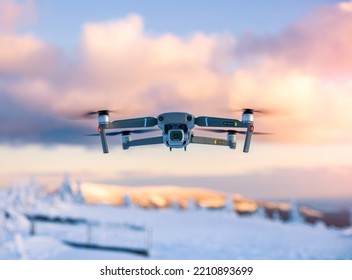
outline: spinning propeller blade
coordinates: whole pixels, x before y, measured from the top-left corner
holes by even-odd
[[[117,113],[121,113],[121,110],[99,110],[95,111],[85,111],[71,112],[73,111],[67,112],[65,113],[66,117],[66,118],[71,119],[78,120],[87,119],[91,119],[96,117],[97,116],[105,114]]]
[[[227,111],[231,113],[235,112],[250,113],[256,113],[264,115],[271,115],[275,114],[275,112],[274,110],[264,109],[259,109],[247,108],[243,108],[241,109],[228,109]]]
[[[121,111],[117,110],[99,110],[97,111],[89,111],[82,114],[82,117],[88,117],[86,118],[93,117],[95,115],[102,115],[104,114],[117,113]]]

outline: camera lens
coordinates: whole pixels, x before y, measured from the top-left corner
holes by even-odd
[[[183,135],[181,131],[172,131],[170,134],[170,140],[173,141],[182,141]]]

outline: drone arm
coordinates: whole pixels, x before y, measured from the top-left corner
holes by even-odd
[[[147,145],[160,144],[164,143],[163,138],[162,136],[156,136],[158,137],[153,137],[149,138],[139,139],[123,142],[123,149],[127,149],[132,146],[138,146]]]
[[[195,124],[199,126],[206,127],[217,127],[246,128],[246,134],[243,152],[248,153],[249,151],[251,139],[254,130],[253,121],[246,122],[242,122],[238,120],[234,119],[229,119],[213,117],[204,116],[200,116],[195,119]]]
[[[206,137],[192,136],[191,141],[191,143],[200,144],[223,146],[230,146],[229,141],[222,139]]]
[[[115,129],[134,128],[152,127],[156,125],[157,125],[157,119],[153,117],[141,117],[143,118],[138,118],[121,120],[117,120],[110,123],[106,124],[106,128],[109,129]]]
[[[230,128],[228,127],[235,128],[233,127],[240,128],[247,128],[249,125],[236,119],[231,119],[214,117],[206,116],[200,116],[195,119],[195,124],[199,126],[206,127],[225,127]]]

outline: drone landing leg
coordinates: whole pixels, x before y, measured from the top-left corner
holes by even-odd
[[[109,153],[109,152],[106,136],[105,131],[106,130],[102,129],[99,134],[100,134],[101,141],[102,145],[103,153]]]
[[[255,127],[251,126],[247,129],[245,140],[243,151],[244,153],[248,153],[249,151],[251,140],[252,135],[254,128]]]

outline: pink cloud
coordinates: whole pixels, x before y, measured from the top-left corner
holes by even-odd
[[[228,34],[209,34],[197,33],[185,39],[173,34],[151,35],[145,31],[142,18],[135,14],[114,21],[84,24],[79,45],[79,55],[73,59],[64,57],[59,50],[30,35],[0,34],[0,71],[8,75],[16,73],[16,79],[4,79],[0,85],[0,91],[19,103],[52,114],[63,115],[68,112],[107,108],[123,109],[123,117],[157,114],[164,111],[175,110],[188,111],[195,114],[213,114],[240,118],[240,114],[233,114],[220,111],[224,107],[233,108],[251,107],[274,109],[281,113],[268,117],[258,118],[256,129],[275,133],[269,140],[289,142],[308,142],[317,143],[351,141],[352,135],[345,132],[352,126],[352,112],[349,107],[352,102],[352,48],[349,43],[352,39],[352,16],[349,3],[319,8],[278,34],[263,38],[254,36],[235,38]]]
[[[32,35],[24,35],[2,34],[0,37],[0,71],[7,74],[22,75],[31,76],[36,74],[42,76],[46,76],[48,72],[52,72],[50,69],[53,64],[53,60],[55,59],[56,53],[55,49],[47,45]]]
[[[183,39],[171,34],[167,34],[152,37],[144,31],[142,19],[136,15],[131,15],[124,19],[110,22],[94,24],[86,24],[83,29],[83,33],[80,46],[81,52],[81,59],[73,80],[74,86],[68,92],[67,97],[68,103],[84,94],[87,106],[93,102],[98,102],[98,106],[109,104],[116,107],[126,107],[135,112],[143,112],[146,108],[148,113],[157,113],[161,110],[181,110],[194,109],[197,102],[199,106],[207,107],[206,104],[217,99],[215,92],[221,92],[223,87],[223,76],[213,70],[213,62],[217,57],[216,50],[232,47],[228,38],[217,36],[209,36],[199,33],[187,39]]]
[[[287,141],[299,141],[315,143],[337,141],[352,141],[352,135],[347,133],[345,129],[352,126],[352,112],[348,108],[352,101],[352,48],[350,43],[352,39],[352,15],[350,2],[334,6],[322,7],[313,11],[304,18],[290,26],[275,36],[264,37],[248,36],[238,43],[236,53],[237,57],[242,63],[241,69],[234,72],[232,102],[236,104],[247,100],[246,106],[258,106],[280,108],[285,114],[275,116],[271,119],[266,119],[259,123],[262,127],[277,132],[277,139]]]
[[[34,20],[36,17],[36,11],[35,6],[32,0],[25,0],[20,3],[14,0],[0,0],[0,32],[11,32],[15,30],[19,25],[27,23]]]
[[[352,69],[352,49],[350,43],[352,39],[352,2],[343,2],[334,6],[324,6],[316,8],[300,20],[285,28],[281,33],[270,36],[261,37],[248,34],[239,40],[238,50],[238,54],[247,58],[254,57],[270,59],[291,69],[296,68],[300,71],[311,73],[324,77],[347,75],[351,73]]]

